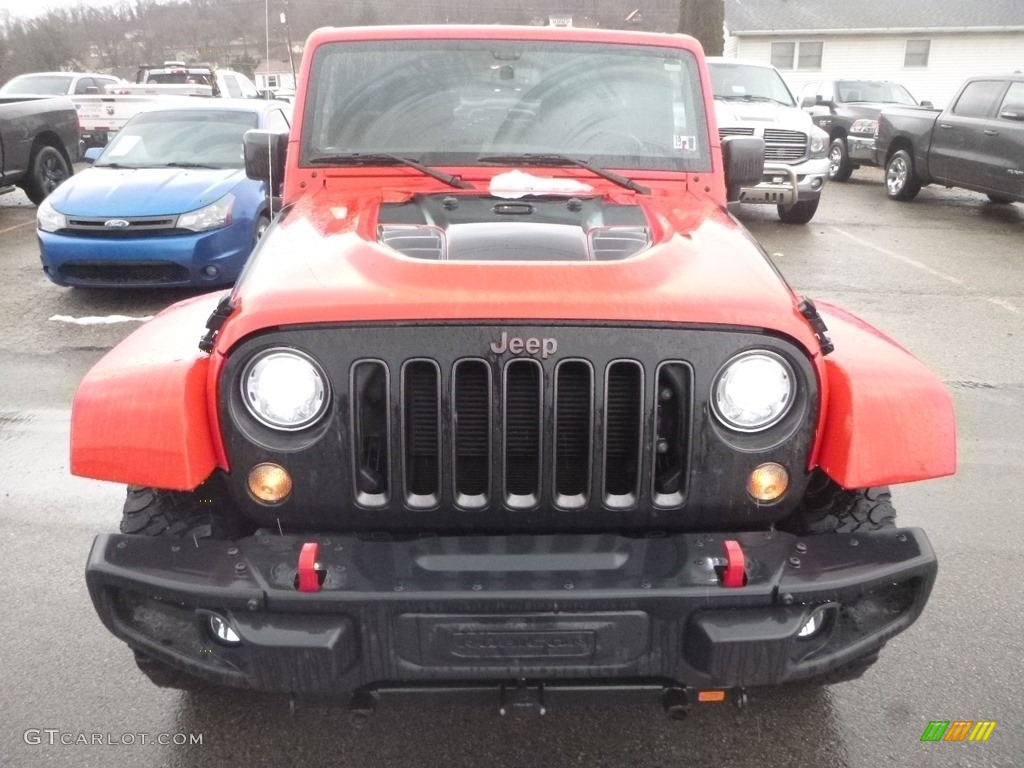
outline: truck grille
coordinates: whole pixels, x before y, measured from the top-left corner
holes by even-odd
[[[613,326],[488,326],[469,324],[432,325],[309,326],[258,333],[231,350],[219,389],[221,420],[233,494],[251,518],[274,529],[291,521],[311,529],[504,531],[642,529],[736,524],[782,516],[788,503],[757,509],[746,492],[746,474],[761,461],[778,461],[792,467],[805,467],[816,420],[799,418],[800,408],[816,408],[813,372],[804,353],[788,342],[762,333],[728,329]],[[753,345],[786,355],[802,381],[793,418],[771,435],[721,437],[721,428],[711,423],[709,399],[716,373],[738,352]],[[270,345],[300,348],[319,361],[331,385],[331,406],[322,422],[300,432],[278,432],[265,427],[250,414],[242,396],[242,377],[247,361]],[[246,490],[247,469],[267,460],[284,464],[296,479],[291,497],[279,506],[258,505]]]
[[[804,132],[773,129],[764,129],[764,138],[766,145],[766,162],[780,162],[789,163],[801,161],[805,158],[807,149],[807,136]]]
[[[805,160],[807,153],[807,136],[804,132],[775,129],[759,129],[756,134],[754,127],[727,127],[719,129],[720,139],[729,136],[746,136],[761,135],[766,143],[765,158],[766,162],[796,163]]]

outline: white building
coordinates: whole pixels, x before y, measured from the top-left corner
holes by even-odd
[[[944,106],[967,76],[1024,71],[1024,0],[799,0],[726,0],[726,56],[770,62],[779,69],[795,94],[807,83],[830,78],[886,79],[903,83],[918,100],[930,100],[938,107]]]
[[[260,62],[254,73],[256,86],[260,89],[295,89],[295,84],[291,64],[286,60],[265,60]],[[296,57],[295,64],[297,70],[299,62]]]

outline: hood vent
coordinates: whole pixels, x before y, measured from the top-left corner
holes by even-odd
[[[503,200],[491,196],[446,194],[442,195],[416,195],[406,202],[381,205],[378,222],[378,239],[382,244],[411,258],[429,260],[508,262],[617,261],[630,258],[652,245],[648,220],[640,206],[612,202],[600,196],[581,198],[535,195],[523,200]]]
[[[432,260],[440,260],[446,258],[444,233],[436,227],[417,225],[380,225],[379,230],[379,238],[381,243],[407,256],[414,258]]]
[[[612,227],[592,230],[590,234],[590,247],[592,259],[598,261],[607,261],[622,260],[633,256],[649,246],[649,230],[645,227]]]

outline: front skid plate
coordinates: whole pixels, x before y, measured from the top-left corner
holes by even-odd
[[[179,540],[123,535],[97,536],[86,570],[93,601],[108,628],[137,649],[191,673],[230,684],[266,689],[329,694],[387,682],[474,681],[520,679],[662,679],[705,687],[765,684],[821,673],[875,650],[917,618],[929,594],[938,565],[925,535],[918,529],[896,529],[863,535],[829,535],[801,538],[773,531],[632,538],[610,534],[425,537],[396,541],[350,536],[257,535],[237,542]],[[826,606],[838,645],[804,646],[794,640],[811,611]],[[738,540],[746,557],[746,586],[722,587],[719,576],[724,540]],[[309,541],[319,544],[317,571],[323,586],[313,593],[295,588],[300,549]],[[212,643],[204,623],[211,611],[226,616],[243,642],[238,649]],[[894,585],[907,585],[895,598],[899,609],[887,618],[882,599],[854,610],[853,624],[840,626],[841,606],[858,606],[864,595],[894,590]]]

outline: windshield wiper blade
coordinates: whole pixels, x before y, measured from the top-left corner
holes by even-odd
[[[183,161],[179,162],[168,162],[159,167],[193,168],[218,169],[218,167],[213,165]]]
[[[519,154],[506,154],[481,156],[477,160],[482,163],[488,163],[518,165],[535,165],[550,166],[573,165],[584,169],[598,176],[637,193],[647,195],[652,192],[649,188],[630,179],[580,159],[564,155],[551,153],[523,153]]]
[[[452,174],[448,174],[421,163],[414,159],[387,153],[346,153],[318,156],[310,160],[310,164],[353,165],[364,165],[401,164],[415,169],[426,175],[443,182],[453,187],[464,189],[476,189],[473,185]]]
[[[123,169],[138,169],[138,166],[126,165],[115,162],[109,162],[107,163],[94,163],[92,167],[106,168]]]

